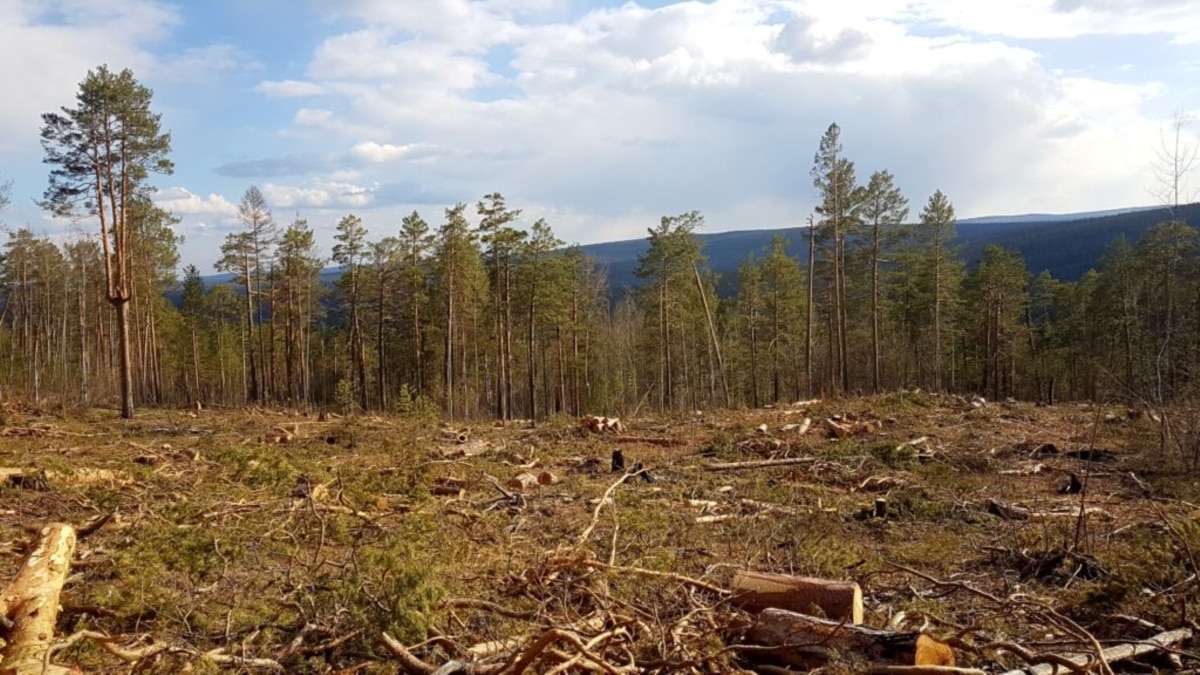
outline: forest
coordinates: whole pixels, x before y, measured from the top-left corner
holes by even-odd
[[[618,413],[648,405],[663,411],[745,406],[914,388],[1037,401],[1095,399],[1170,401],[1188,393],[1200,334],[1200,264],[1196,231],[1183,220],[1165,219],[1137,241],[1110,241],[1098,267],[1069,282],[1030,273],[1017,252],[989,245],[968,273],[956,237],[952,198],[936,191],[917,210],[884,169],[862,178],[833,124],[820,139],[808,182],[798,181],[796,190],[817,195],[806,260],[777,240],[739,265],[735,297],[721,298],[696,234],[705,224],[701,212],[666,215],[648,230],[649,249],[638,260],[637,285],[628,295],[607,287],[604,267],[559,239],[545,220],[529,223],[499,192],[425,216],[415,211],[396,224],[368,223],[350,213],[338,221],[333,251],[320,251],[304,218],[279,223],[259,189],[249,186],[238,207],[239,228],[222,243],[217,270],[233,274],[231,283],[205,283],[203,270],[181,265],[174,217],[154,204],[150,173],[170,171],[170,139],[149,107],[151,93],[126,73],[100,69],[81,85],[80,107],[48,115],[42,137],[53,172],[44,205],[54,213],[100,219],[99,231],[60,242],[22,228],[10,230],[0,263],[0,353],[9,397],[83,407],[129,396],[129,405],[276,405],[356,411],[398,411],[434,407],[451,419],[541,417],[595,411]],[[78,164],[98,130],[115,135],[102,182],[89,164]],[[340,272],[331,282],[320,274],[330,264]]]

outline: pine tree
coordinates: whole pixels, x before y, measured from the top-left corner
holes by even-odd
[[[216,264],[216,270],[234,273],[236,282],[242,286],[244,307],[244,330],[243,341],[246,381],[246,400],[252,402],[265,402],[270,396],[266,379],[266,359],[265,338],[262,329],[265,284],[271,252],[276,240],[276,225],[265,199],[260,190],[253,185],[244,194],[238,208],[238,218],[245,230],[228,233],[221,247],[222,256]]]
[[[306,220],[297,217],[285,230],[279,239],[275,253],[277,284],[281,289],[282,307],[276,308],[282,315],[284,383],[288,400],[295,404],[312,403],[312,369],[310,365],[312,336],[311,326],[320,313],[320,300],[322,293],[319,277],[324,259],[318,254],[313,231]]]
[[[883,386],[881,336],[880,326],[881,268],[885,256],[904,234],[903,224],[908,215],[908,202],[894,183],[893,175],[887,171],[878,171],[872,175],[862,195],[862,219],[869,229],[868,235],[870,278],[871,364],[873,393],[879,394]]]
[[[495,411],[498,419],[505,420],[511,417],[513,391],[512,384],[513,354],[512,343],[513,321],[512,294],[512,277],[513,259],[526,234],[507,225],[520,216],[521,211],[508,208],[503,195],[493,192],[477,204],[477,212],[482,218],[478,226],[491,266],[492,304],[495,351]]]
[[[116,312],[120,365],[121,417],[131,419],[135,408],[128,309],[133,293],[133,275],[140,261],[135,260],[131,239],[134,225],[129,217],[133,203],[153,189],[147,182],[150,172],[171,174],[174,166],[168,158],[171,142],[170,134],[161,132],[161,116],[151,112],[152,91],[138,83],[129,69],[114,73],[104,66],[89,72],[80,86],[76,107],[43,115],[42,144],[45,151],[45,162],[53,166],[42,206],[61,217],[96,216],[99,220],[106,284],[106,297]]]
[[[985,248],[979,265],[966,279],[964,291],[967,302],[973,313],[971,320],[976,330],[979,376],[979,391],[997,400],[1012,395],[1015,389],[1017,339],[1021,330],[1028,302],[1029,273],[1020,254],[989,243]]]
[[[919,263],[921,267],[918,276],[920,280],[930,323],[932,370],[930,385],[935,391],[943,391],[946,386],[944,375],[945,354],[948,350],[948,341],[952,338],[950,328],[962,273],[962,265],[951,252],[950,243],[956,232],[956,218],[954,208],[946,196],[938,189],[929,199],[922,211],[916,233],[920,253]],[[955,381],[951,376],[949,385],[952,389]]]
[[[337,242],[332,249],[332,260],[340,266],[341,275],[337,281],[347,319],[349,359],[355,396],[361,410],[368,409],[367,393],[367,375],[365,342],[361,315],[363,307],[363,269],[368,253],[367,231],[360,218],[348,214],[339,221],[334,238]]]
[[[399,237],[401,264],[399,275],[401,295],[407,306],[401,310],[407,321],[409,357],[407,383],[421,394],[429,394],[425,360],[426,344],[424,338],[427,307],[429,300],[429,255],[435,243],[435,237],[424,219],[415,211],[402,219]]]
[[[820,217],[817,223],[819,236],[826,241],[829,248],[827,263],[830,287],[830,343],[829,386],[833,393],[846,392],[850,389],[848,342],[846,255],[846,240],[852,236],[858,225],[858,212],[861,193],[856,187],[854,163],[843,156],[839,125],[830,125],[821,140],[812,171],[813,184],[821,199],[816,211]]]

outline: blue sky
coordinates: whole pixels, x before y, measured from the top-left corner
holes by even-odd
[[[1153,165],[1175,112],[1200,113],[1200,12],[1187,0],[712,0],[705,2],[559,0],[0,0],[0,51],[9,67],[0,72],[0,179],[13,181],[12,203],[0,222],[55,236],[87,234],[87,225],[52,221],[33,204],[47,184],[37,137],[41,113],[71,104],[80,79],[97,64],[130,68],[155,91],[155,106],[173,135],[176,174],[157,178],[159,201],[182,218],[183,258],[209,272],[223,237],[237,228],[236,203],[251,184],[261,188],[281,224],[299,215],[314,225],[327,252],[336,220],[351,212],[362,217],[376,237],[392,233],[414,208],[436,227],[446,206],[500,190],[529,222],[544,216],[565,241],[589,242],[641,236],[662,215],[700,209],[712,231],[797,225],[812,211],[814,195],[808,173],[818,141],[830,121],[840,124],[846,151],[864,182],[874,170],[892,170],[916,212],[934,189],[944,190],[963,217],[1034,212],[1057,213],[1155,204]],[[1193,142],[1200,121],[1183,132]]]

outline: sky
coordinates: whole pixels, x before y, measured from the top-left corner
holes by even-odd
[[[153,106],[172,135],[174,175],[154,177],[157,201],[181,218],[182,260],[210,273],[226,235],[239,229],[235,207],[250,185],[261,189],[281,225],[305,217],[327,256],[337,220],[353,212],[378,238],[398,231],[401,217],[416,210],[436,229],[447,207],[500,191],[528,224],[541,217],[569,244],[639,238],[662,217],[700,209],[711,232],[801,225],[817,201],[810,174],[819,139],[831,123],[839,124],[844,150],[864,184],[874,170],[890,170],[915,214],[936,189],[950,197],[960,217],[1087,211],[1159,204],[1156,171],[1178,115],[1198,117],[1182,131],[1184,143],[1195,143],[1200,126],[1200,8],[1189,0],[693,0],[0,0],[0,165],[0,180],[12,181],[11,203],[0,223],[58,238],[89,234],[90,224],[55,221],[36,206],[48,182],[39,135],[42,114],[73,104],[79,83],[93,67],[128,68],[154,92]]]

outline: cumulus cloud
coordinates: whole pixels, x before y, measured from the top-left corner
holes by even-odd
[[[352,158],[369,163],[384,163],[402,160],[411,160],[429,156],[434,149],[430,144],[416,143],[398,145],[386,143],[381,144],[373,141],[368,141],[353,146],[349,153]]]
[[[301,186],[288,186],[269,183],[262,185],[261,191],[271,208],[304,208],[365,207],[373,201],[373,192],[371,188],[348,183],[327,181],[315,181]]]
[[[255,86],[255,91],[274,98],[292,98],[321,96],[327,93],[326,89],[320,85],[311,82],[294,80],[282,80],[278,81],[264,81]]]
[[[231,216],[236,215],[237,207],[223,196],[216,194],[210,194],[206,197],[199,196],[182,187],[172,187],[157,192],[154,196],[154,202],[159,206],[175,214]]]
[[[312,175],[303,185],[272,187],[287,204],[385,209],[392,204],[450,203],[500,189],[529,215],[543,212],[569,241],[639,235],[662,214],[704,209],[714,229],[795,225],[813,204],[808,172],[819,137],[831,121],[841,124],[846,148],[864,182],[873,170],[890,168],[916,208],[935,188],[947,191],[964,216],[1002,212],[1087,210],[1143,203],[1145,164],[1153,157],[1157,123],[1146,107],[1163,93],[1161,85],[1057,70],[1029,39],[1160,33],[1181,44],[1200,36],[1200,20],[1185,16],[1187,4],[1176,0],[1139,0],[1142,12],[1128,13],[1111,0],[1021,0],[993,5],[952,0],[717,0],[650,7],[633,2],[573,14],[566,0],[430,0],[421,4],[380,0],[319,0],[318,5],[353,28],[324,39],[311,55],[302,81],[263,81],[257,91],[273,98],[323,95],[320,106],[298,106],[287,134],[322,141],[323,161],[286,175]]]

